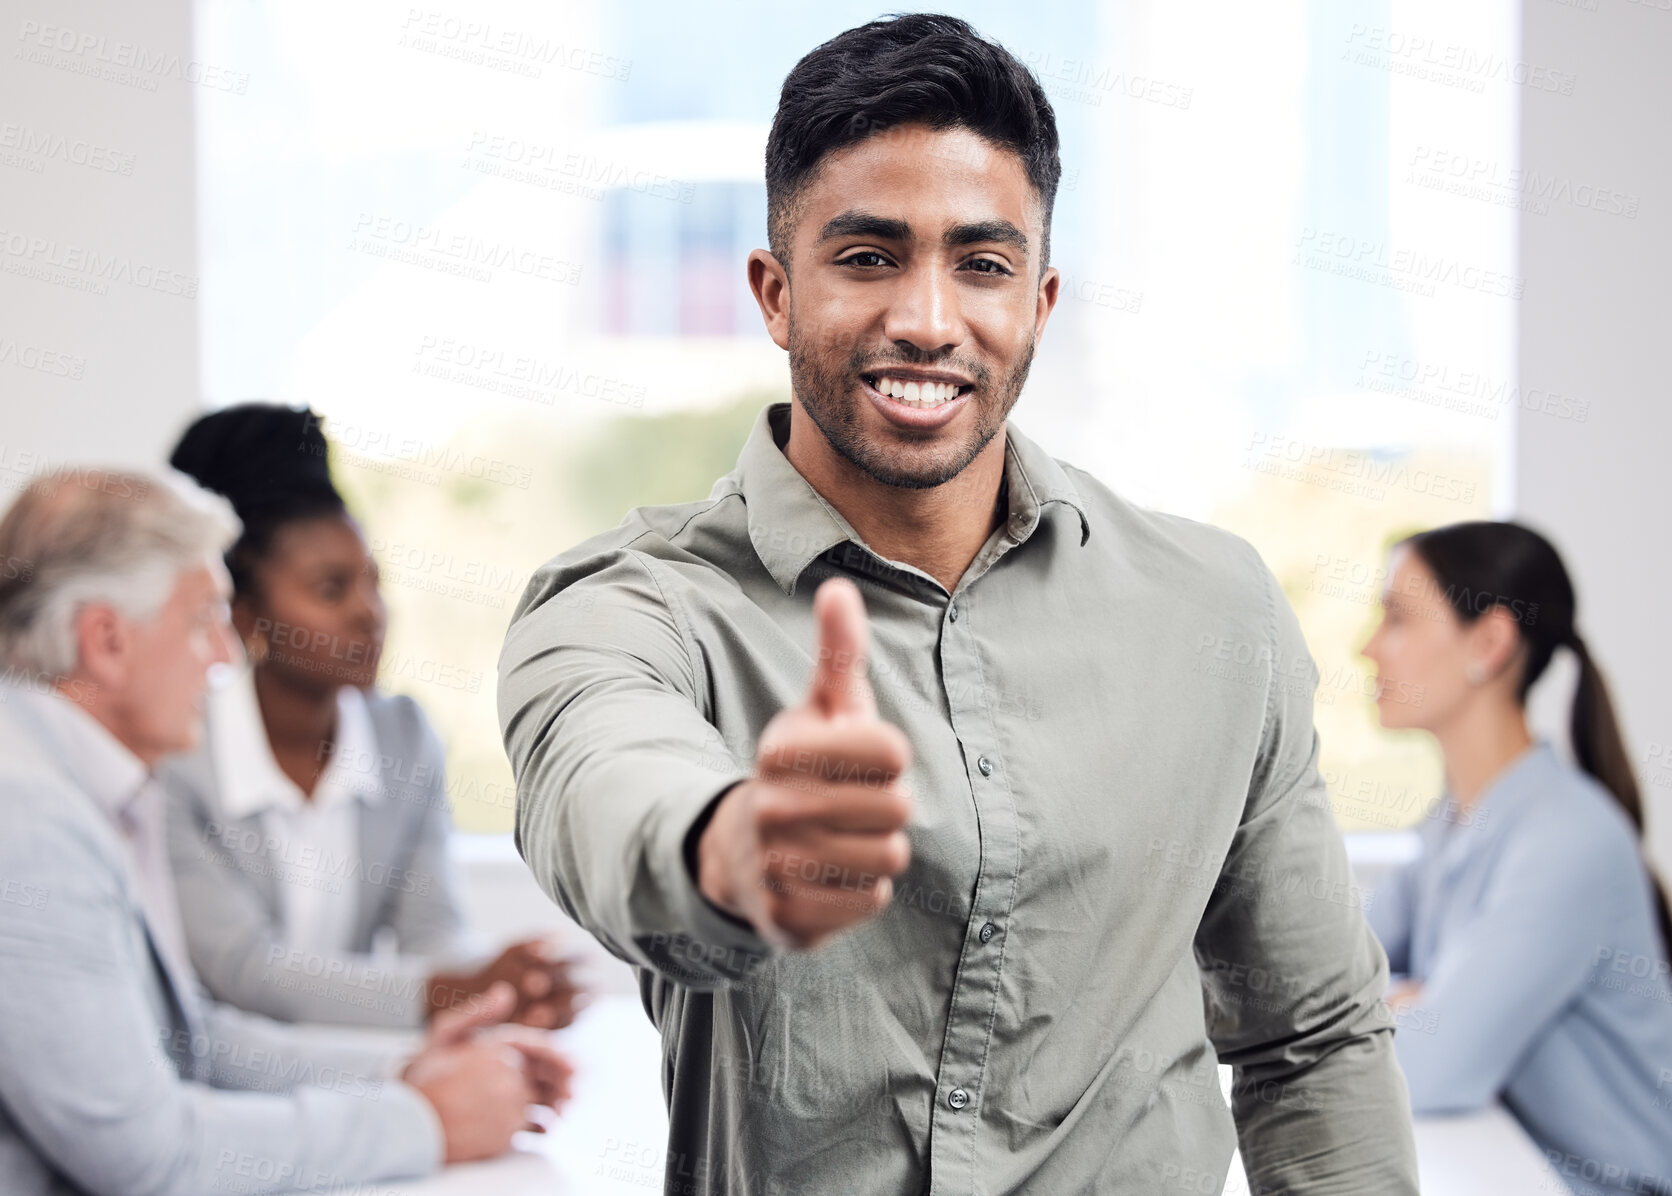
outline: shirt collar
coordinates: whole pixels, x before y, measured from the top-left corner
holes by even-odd
[[[55,690],[16,687],[8,691],[7,699],[27,701],[57,741],[51,755],[114,823],[120,824],[143,792],[151,772],[136,755],[81,705]]]
[[[272,752],[255,691],[253,669],[245,667],[211,693],[209,721],[212,757],[222,811],[228,818],[244,818],[267,809],[298,810],[308,802],[299,787],[282,770]],[[371,803],[381,799],[383,790],[375,774],[345,761],[377,761],[376,740],[363,694],[353,686],[342,686],[337,690],[338,724],[331,761],[317,782],[312,800],[316,809],[358,797]]]
[[[793,595],[799,578],[809,564],[831,548],[848,540],[874,553],[844,517],[794,468],[780,447],[788,440],[790,403],[767,404],[757,416],[731,477],[745,501],[750,539],[760,560],[786,594]],[[1062,466],[1007,421],[1004,468],[1008,491],[1009,532],[1020,544],[1031,536],[1051,504],[1061,503],[1078,514],[1081,546],[1089,539],[1090,527],[1084,500]]]

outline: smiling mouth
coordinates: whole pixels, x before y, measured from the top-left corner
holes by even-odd
[[[975,389],[973,384],[958,385],[949,383],[922,382],[889,376],[884,373],[865,373],[860,375],[863,382],[875,392],[904,406],[919,410],[933,410],[966,395]]]

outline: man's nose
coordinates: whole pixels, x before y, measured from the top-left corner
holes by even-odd
[[[927,353],[934,353],[963,342],[966,334],[957,283],[946,264],[938,262],[913,265],[906,273],[894,295],[887,318],[885,333],[894,342],[907,342]]]

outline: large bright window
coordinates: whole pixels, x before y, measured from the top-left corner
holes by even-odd
[[[464,830],[503,831],[512,822],[512,782],[496,730],[494,668],[507,619],[529,572],[567,545],[616,523],[630,505],[700,498],[733,461],[754,411],[788,395],[785,357],[766,336],[744,279],[744,255],[764,242],[763,144],[784,75],[806,50],[879,12],[856,4],[476,3],[449,6],[252,2],[200,6],[200,57],[249,72],[246,93],[200,95],[203,375],[211,404],[259,398],[306,402],[327,415],[338,476],[380,554],[392,618],[382,684],[420,700],[447,742],[456,820]],[[1033,437],[1133,500],[1228,527],[1252,540],[1283,581],[1324,677],[1316,699],[1324,767],[1343,827],[1409,825],[1439,789],[1437,760],[1421,739],[1379,730],[1364,658],[1388,539],[1410,530],[1508,509],[1507,445],[1514,419],[1585,417],[1529,402],[1514,385],[1515,220],[1537,217],[1514,167],[1516,95],[1539,77],[1517,60],[1514,4],[1307,0],[1200,5],[1130,0],[1086,5],[947,4],[1036,70],[1058,114],[1064,172],[1051,243],[1065,285],[1014,420]]]

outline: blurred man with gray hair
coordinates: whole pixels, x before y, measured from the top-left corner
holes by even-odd
[[[0,1189],[9,1194],[94,1193],[115,1196],[308,1189],[433,1172],[443,1163],[497,1155],[528,1122],[528,1104],[558,1105],[567,1095],[567,1064],[538,1039],[476,1033],[509,1013],[515,995],[503,984],[473,1007],[436,1018],[421,1050],[409,1058],[378,1040],[275,1023],[207,1000],[188,961],[162,836],[163,806],[151,771],[160,758],[197,743],[209,667],[238,653],[227,622],[230,581],[220,555],[241,530],[229,504],[179,474],[69,469],[35,481],[0,519],[0,867]]]

